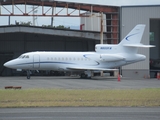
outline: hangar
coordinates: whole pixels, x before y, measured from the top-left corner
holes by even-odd
[[[160,5],[140,6],[120,6],[122,7],[114,6],[109,6],[81,3],[65,2],[61,2],[49,0],[33,0],[35,1],[29,0],[5,0],[5,2],[1,1],[1,5],[10,5],[14,6],[14,4],[34,5],[45,6],[58,7],[76,9],[81,9],[85,11],[89,11],[90,13],[95,12],[103,12],[106,17],[105,21],[106,25],[106,31],[104,34],[104,43],[113,44],[117,44],[135,25],[140,24],[146,24],[146,28],[143,36],[142,43],[147,44],[156,45],[156,48],[144,49],[139,49],[139,52],[147,56],[147,58],[145,61],[125,66],[121,68],[121,74],[126,77],[148,77],[153,76],[151,72],[150,63],[150,59],[159,59],[159,45],[160,45],[159,41],[160,35],[159,36],[160,28],[160,15],[159,13],[160,9]],[[0,40],[1,44],[0,49],[0,75],[14,75],[14,71],[3,67],[3,63],[8,60],[19,56],[21,53],[31,51],[65,51],[94,51],[94,45],[101,42],[99,40],[100,36],[99,32],[82,30],[83,31],[67,30],[56,30],[39,27],[35,27],[31,26],[30,27],[24,26],[0,26]],[[36,16],[57,16],[57,13],[49,15],[43,13]],[[0,16],[12,16],[17,14],[11,12],[11,14],[0,14]],[[30,15],[25,12],[20,16],[26,15],[25,16]],[[64,16],[72,16],[71,14],[61,15]],[[85,21],[84,25],[89,21]],[[83,17],[80,13],[79,16]],[[90,17],[89,15],[85,17]]]
[[[139,53],[143,54],[147,57],[145,61],[129,65],[125,66],[122,67],[122,72],[123,76],[130,77],[154,77],[154,75],[159,69],[160,71],[159,63],[160,63],[159,58],[160,60],[160,50],[159,52],[160,44],[160,12],[159,14],[160,9],[160,5],[152,5],[148,6],[144,5],[146,6],[122,6],[121,9],[120,16],[121,18],[120,23],[120,27],[121,39],[137,24],[145,24],[146,26],[143,37],[141,42],[144,44],[148,44],[155,45],[156,47],[148,49],[144,49],[139,48]],[[159,67],[157,70],[155,68],[151,68],[150,63],[150,59],[158,60],[158,62],[152,64],[155,66]],[[156,72],[151,72],[154,71]]]

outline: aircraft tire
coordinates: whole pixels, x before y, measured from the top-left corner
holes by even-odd
[[[80,78],[85,79],[90,79],[92,78],[87,76],[89,75],[87,75],[83,73],[82,73]]]
[[[27,79],[30,79],[30,75],[27,75]]]
[[[27,71],[27,79],[30,79],[30,71]]]

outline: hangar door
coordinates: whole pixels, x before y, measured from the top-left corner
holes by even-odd
[[[12,69],[7,68],[3,66],[4,63],[12,59],[13,59],[14,54],[12,53],[0,53],[0,76],[3,76],[12,74]]]
[[[150,43],[151,45],[155,45],[157,47],[151,48],[150,49],[150,73],[151,77],[156,77],[157,72],[160,72],[160,19],[156,18],[158,19],[150,19]]]
[[[39,55],[34,55],[33,60],[33,67],[35,68],[39,68],[40,66],[40,59]]]

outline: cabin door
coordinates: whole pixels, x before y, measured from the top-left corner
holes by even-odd
[[[34,55],[33,60],[33,68],[39,68],[40,66],[40,59],[39,55]]]

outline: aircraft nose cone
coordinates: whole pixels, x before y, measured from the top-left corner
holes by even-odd
[[[13,60],[9,61],[3,64],[5,65],[2,65],[8,68],[13,68],[14,64]]]
[[[9,65],[9,63],[7,62],[3,64],[3,66],[8,67]]]

